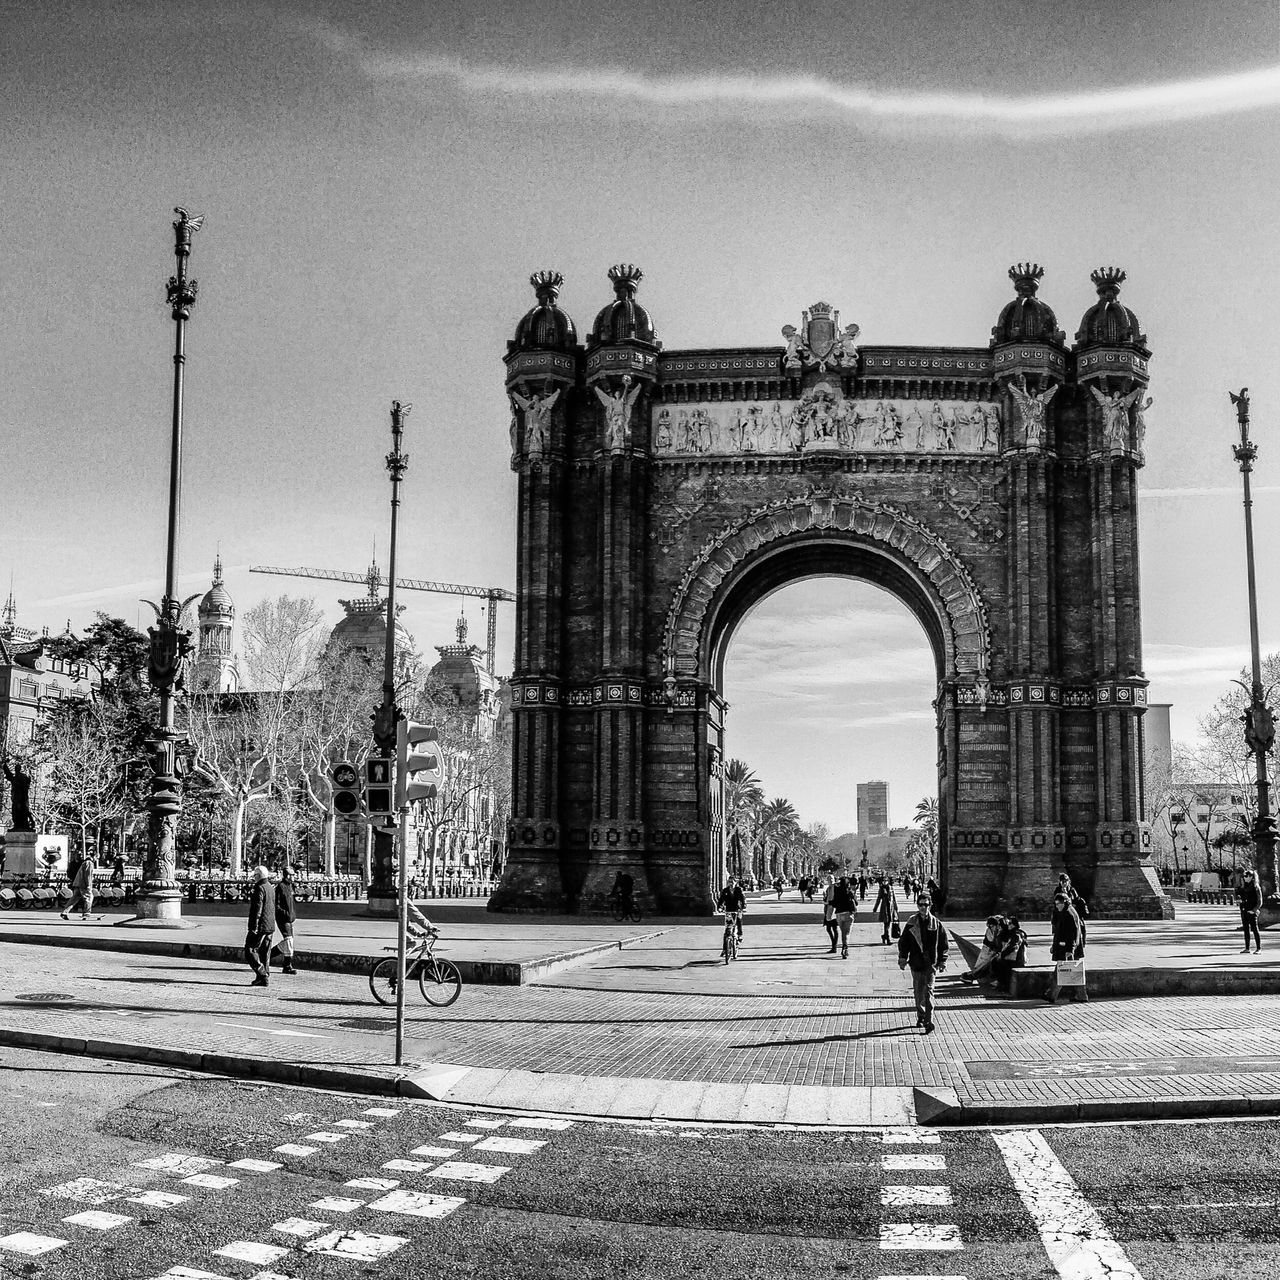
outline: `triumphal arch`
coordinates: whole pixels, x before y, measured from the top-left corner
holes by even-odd
[[[1039,291],[1042,269],[1025,263],[1009,269],[1015,296],[1000,312],[989,342],[966,348],[872,345],[826,301],[796,311],[777,346],[666,350],[636,293],[643,273],[627,264],[609,270],[615,296],[599,313],[584,343],[557,300],[561,277],[545,271],[532,277],[538,304],[521,319],[506,356],[513,466],[519,476],[517,644],[512,689],[514,788],[506,870],[492,909],[602,910],[619,869],[632,874],[640,901],[658,913],[705,912],[724,868],[722,668],[736,624],[761,597],[798,578],[838,574],[869,580],[898,596],[918,617],[934,649],[942,880],[948,915],[1044,911],[1058,873],[1068,870],[1099,913],[1157,917],[1169,910],[1150,865],[1143,790],[1143,714],[1146,703],[1139,616],[1137,473],[1143,462],[1149,350],[1135,314],[1117,299],[1125,273],[1109,267],[1092,273],[1098,296],[1070,345]]]

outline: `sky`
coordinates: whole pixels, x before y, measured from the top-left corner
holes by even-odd
[[[1154,354],[1141,513],[1145,656],[1153,700],[1173,703],[1173,737],[1184,738],[1248,655],[1242,519],[1229,389],[1253,393],[1261,633],[1264,650],[1280,650],[1280,601],[1272,549],[1280,543],[1280,371],[1272,353],[1280,322],[1276,235],[1280,14],[1273,2],[1023,3],[593,4],[77,3],[0,1],[0,116],[6,123],[6,181],[0,185],[0,593],[11,585],[23,625],[82,628],[98,609],[144,624],[163,580],[173,334],[163,290],[173,266],[172,206],[206,215],[190,263],[201,290],[189,327],[179,587],[199,593],[220,550],[239,610],[280,591],[313,596],[335,622],[354,586],[249,575],[249,564],[364,570],[375,550],[385,564],[390,401],[410,401],[399,571],[410,577],[514,588],[515,500],[501,359],[539,268],[565,274],[561,302],[583,331],[610,297],[608,266],[633,261],[646,272],[640,293],[667,348],[780,344],[780,329],[821,298],[861,325],[863,344],[983,345],[1010,291],[1008,265],[1030,259],[1046,268],[1041,290],[1070,339],[1094,296],[1089,271],[1118,264]],[[726,665],[729,747],[808,820],[853,829],[856,781],[886,776],[896,823],[933,787],[932,678],[923,632],[896,601],[860,583],[804,583],[767,599],[743,622]],[[456,598],[408,594],[404,620],[422,648],[452,642]],[[510,668],[512,609],[501,606],[498,668]]]

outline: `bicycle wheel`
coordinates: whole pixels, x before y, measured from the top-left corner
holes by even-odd
[[[726,929],[723,942],[722,953],[724,962],[727,966],[734,957],[736,950],[736,944],[734,935],[731,929]]]
[[[632,922],[639,923],[642,917],[639,909],[633,906],[630,910],[629,914],[629,918]]]
[[[384,1005],[394,1005],[396,1001],[396,989],[398,973],[397,958],[393,956],[378,960],[370,970],[369,981],[370,988],[375,1000]]]
[[[431,1004],[438,1007],[445,1007],[451,1005],[459,997],[462,987],[460,972],[450,960],[433,958],[424,962],[419,968],[418,979],[423,997]]]
[[[612,905],[612,911],[613,917],[616,922],[621,922],[625,920],[627,915],[626,907],[618,900],[615,900]]]

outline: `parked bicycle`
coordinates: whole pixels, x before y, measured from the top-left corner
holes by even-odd
[[[405,977],[407,983],[416,979],[424,998],[433,1006],[446,1007],[455,1002],[461,993],[462,979],[457,966],[448,960],[434,955],[435,940],[439,937],[439,929],[430,928],[423,939],[410,946],[406,954]],[[376,961],[370,970],[369,981],[371,992],[378,1002],[385,1005],[395,1005],[398,974],[398,959],[394,955]],[[385,947],[384,950],[395,951],[395,947]]]
[[[737,958],[739,942],[738,937],[738,928],[741,918],[741,913],[736,911],[726,911],[725,916],[725,928],[722,947],[722,956],[726,965]]]

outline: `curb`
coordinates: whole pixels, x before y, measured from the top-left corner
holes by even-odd
[[[1176,1095],[1146,1098],[1018,1103],[964,1101],[952,1091],[916,1087],[914,1091],[917,1121],[921,1126],[957,1128],[1016,1125],[1023,1126],[1152,1120],[1240,1118],[1280,1115],[1280,1095]]]
[[[245,964],[243,948],[227,944],[181,942],[135,936],[102,938],[71,934],[24,933],[0,931],[0,944],[8,943],[163,956],[172,958],[217,961],[241,966]],[[665,929],[642,935],[543,956],[527,961],[488,961],[454,960],[465,984],[519,986],[583,964],[598,956],[664,935]],[[391,952],[372,954],[340,953],[299,949],[294,954],[295,965],[310,970],[367,975],[372,965]]]

